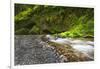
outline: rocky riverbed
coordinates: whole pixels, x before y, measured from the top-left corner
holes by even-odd
[[[94,59],[92,59],[87,56],[88,55],[81,52],[76,50],[69,45],[65,44],[61,44],[54,42],[50,42],[49,40],[49,42],[46,40],[44,40],[40,37],[44,37],[40,35],[15,35],[15,58],[14,62],[15,60],[15,65],[25,65],[38,64],[53,63],[69,62],[77,61],[75,62],[82,61],[89,61]],[[74,42],[75,44],[75,41]]]
[[[37,64],[52,63],[56,63],[60,62],[61,59],[60,59],[58,54],[56,52],[53,47],[51,47],[46,43],[41,40],[39,36],[35,35],[34,36],[32,35],[16,35],[15,38],[15,65],[24,65]]]

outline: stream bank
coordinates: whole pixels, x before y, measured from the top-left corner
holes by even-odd
[[[87,61],[92,61],[95,59],[91,59],[88,55],[81,52],[77,50],[76,50],[69,45],[67,44],[61,44],[47,40],[46,38],[45,41],[41,38],[43,36],[39,35],[15,35],[15,65],[25,65],[38,64],[53,63],[57,63],[68,62],[72,62]],[[75,41],[74,42],[75,44]]]

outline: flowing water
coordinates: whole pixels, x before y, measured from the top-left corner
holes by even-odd
[[[85,54],[91,58],[94,59],[94,43],[93,38],[60,38],[54,39],[53,36],[48,35],[45,37],[49,38],[49,41],[61,44],[67,44],[71,46],[73,47],[71,48],[75,48],[74,49]]]

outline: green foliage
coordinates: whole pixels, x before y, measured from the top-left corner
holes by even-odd
[[[94,9],[92,8],[87,8],[71,7],[64,7],[56,6],[40,5],[36,5],[20,4],[15,4],[15,34],[21,35],[28,34],[26,35],[35,34],[57,34],[61,37],[79,37],[91,35],[93,36],[94,34]]]
[[[29,8],[25,11],[21,12],[17,15],[15,17],[15,21],[19,21],[28,19],[28,15],[30,15],[30,13],[32,10],[33,9]]]
[[[39,32],[39,28],[35,26],[33,26],[31,30],[30,29],[29,33],[36,34]]]
[[[29,30],[24,28],[22,28],[18,30],[14,33],[18,35],[20,34],[22,34],[26,35],[27,34]]]
[[[82,37],[89,36],[93,37],[94,35],[94,22],[93,17],[90,19],[88,19],[88,16],[81,16],[76,22],[78,23],[75,23],[79,25],[72,26],[74,27],[70,30],[65,32],[63,32],[59,34],[61,38],[62,37]]]

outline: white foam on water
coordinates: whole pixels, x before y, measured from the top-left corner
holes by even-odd
[[[67,38],[60,38],[54,39],[51,35],[47,35],[47,36],[49,39],[49,41],[61,44],[69,44],[70,45],[76,50],[88,55],[89,57],[93,58],[94,56],[94,46],[93,48],[94,42],[93,41],[89,41],[79,40],[74,40]]]
[[[62,44],[70,44],[70,40],[68,39],[59,38],[55,40],[51,40],[49,41],[57,43]]]
[[[77,45],[72,45],[73,48],[83,53],[87,54],[91,57],[94,57],[94,47],[90,45],[79,45],[75,44]]]

